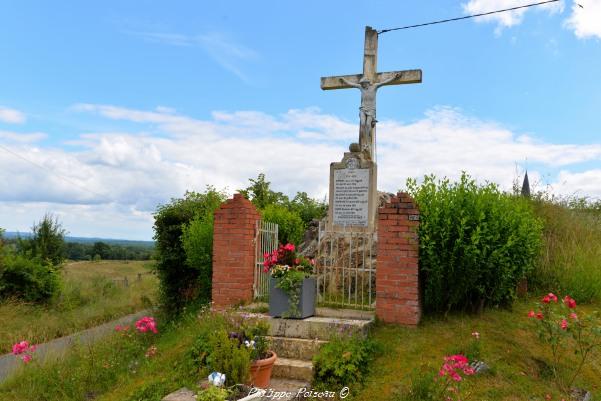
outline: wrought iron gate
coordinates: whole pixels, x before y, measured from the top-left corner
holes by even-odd
[[[263,272],[264,253],[269,253],[278,248],[278,226],[277,224],[261,220],[257,222],[255,242],[256,247],[255,260],[254,283],[253,282],[254,298],[257,300],[265,301],[268,299],[269,289],[269,274]]]
[[[317,271],[317,302],[321,305],[369,310],[375,308],[376,262],[376,233],[353,232],[351,228],[340,231],[325,231],[325,224],[320,224],[318,236],[318,243],[316,263]]]

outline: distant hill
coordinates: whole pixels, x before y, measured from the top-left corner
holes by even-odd
[[[154,241],[140,241],[136,240],[114,239],[105,238],[87,237],[80,237],[66,236],[64,241],[72,243],[92,244],[96,242],[102,242],[110,245],[131,246],[153,248],[155,245]],[[22,238],[27,238],[31,237],[32,233],[4,232],[4,238],[9,239],[13,239],[19,236]]]

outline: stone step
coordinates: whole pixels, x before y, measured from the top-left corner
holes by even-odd
[[[373,320],[375,315],[374,311],[372,310],[344,309],[340,308],[316,307],[315,316],[320,317],[345,318],[346,319]],[[269,310],[268,303],[262,302],[254,302],[250,304],[241,306],[239,309],[242,311],[258,313],[265,313]]]
[[[313,366],[312,362],[303,360],[284,358],[278,357],[273,367],[272,376],[274,378],[281,378],[291,380],[298,380],[308,382],[312,381],[313,373]]]
[[[339,318],[319,317],[315,316],[304,319],[289,319],[273,318],[266,315],[259,315],[264,319],[268,320],[270,327],[269,335],[277,337],[298,338],[323,340],[327,341],[331,336],[337,332],[342,333],[358,333],[366,336],[369,329],[374,320],[345,319]]]
[[[294,338],[271,336],[269,339],[271,343],[271,347],[279,357],[286,358],[304,360],[312,360],[313,355],[318,351],[322,344],[326,343],[326,341],[312,339]]]

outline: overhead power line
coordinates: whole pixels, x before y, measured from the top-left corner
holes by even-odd
[[[380,34],[392,31],[402,30],[444,23],[462,20],[484,16],[491,15],[499,13],[508,12],[531,7],[540,6],[546,4],[558,2],[561,0],[548,0],[542,2],[527,4],[522,6],[518,6],[510,8],[498,10],[482,13],[453,18],[441,20],[418,24],[386,29],[378,30],[377,33]],[[582,9],[584,7],[577,3]]]
[[[0,148],[8,153],[37,167],[43,170],[48,174],[52,175],[60,179],[87,192],[105,199],[111,199],[106,196],[81,185],[67,177],[50,170],[48,168],[41,165],[15,152],[1,144],[0,143]]]

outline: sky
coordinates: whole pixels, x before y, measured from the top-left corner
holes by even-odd
[[[0,1],[0,228],[25,232],[46,213],[54,213],[71,236],[151,240],[155,208],[189,191],[203,191],[208,184],[232,194],[263,172],[274,189],[292,195],[301,190],[320,200],[327,196],[329,163],[340,160],[349,144],[358,140],[358,90],[321,91],[318,80],[323,76],[361,73],[365,25],[380,30],[529,4],[530,0],[394,1],[328,1],[236,1],[222,2],[172,1],[168,2],[107,0],[99,2]],[[407,179],[431,174],[456,179],[464,170],[480,182],[492,181],[508,191],[527,169],[534,188],[565,196],[601,197],[601,0],[559,1],[543,6],[434,26],[383,33],[379,38],[378,71],[423,69],[422,84],[382,87],[378,93],[377,161],[379,190],[393,192],[403,188]]]

